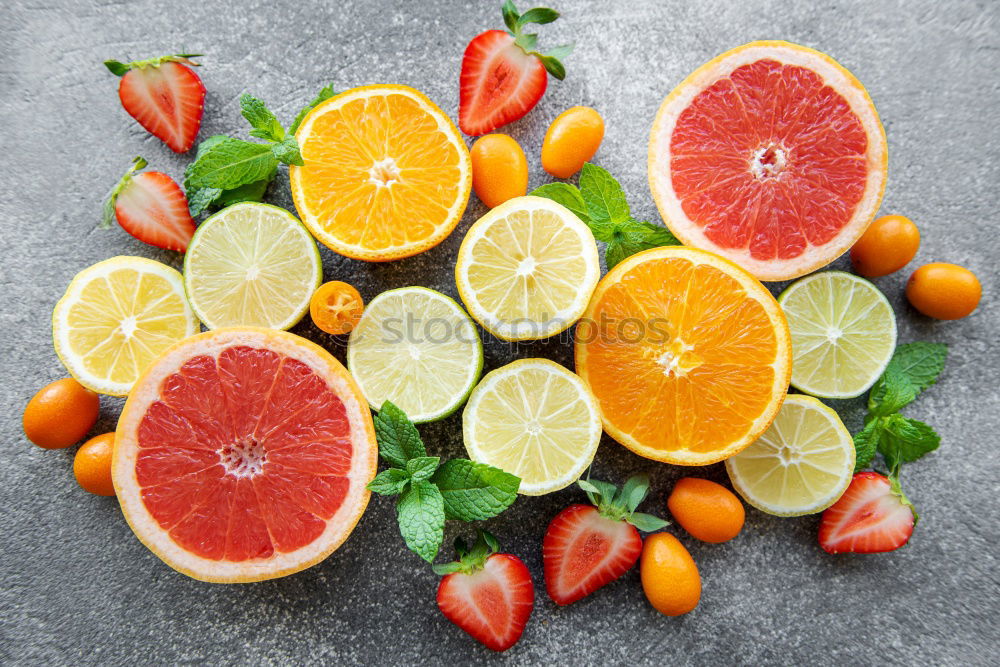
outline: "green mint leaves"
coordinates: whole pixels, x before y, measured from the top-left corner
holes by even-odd
[[[373,419],[381,457],[391,466],[380,473],[369,483],[368,489],[381,495],[397,495],[397,518],[401,534],[408,547],[426,561],[432,562],[441,548],[445,520],[475,521],[491,518],[502,512],[516,500],[520,479],[497,468],[463,459],[453,459],[441,464],[440,458],[428,456],[417,429],[402,410],[387,400]]]
[[[564,80],[566,73],[565,67],[561,61],[571,53],[574,45],[565,45],[557,47],[545,53],[537,51],[538,34],[523,32],[524,28],[530,24],[546,24],[554,22],[560,15],[557,11],[544,7],[538,7],[527,10],[524,14],[520,14],[511,0],[506,0],[501,8],[504,22],[510,34],[515,38],[514,43],[527,54],[536,56],[546,69],[548,73],[560,80]]]
[[[331,83],[320,90],[317,96],[309,103],[301,109],[289,127],[287,134],[294,135],[305,117],[315,106],[336,94]]]
[[[300,111],[288,132],[262,101],[248,94],[243,94],[240,99],[241,113],[250,125],[249,135],[268,143],[258,143],[221,135],[212,136],[200,143],[194,160],[185,171],[184,185],[191,214],[197,216],[211,208],[219,208],[243,201],[261,201],[280,164],[301,166],[303,162],[294,133],[301,121],[312,107],[333,94],[332,87],[328,85],[320,92],[320,96]]]
[[[641,474],[629,478],[620,490],[613,484],[596,480],[580,480],[576,483],[585,491],[591,503],[597,507],[601,515],[612,520],[624,520],[643,532],[652,532],[667,526],[669,522],[653,515],[641,513],[635,511],[648,494],[650,481],[647,475]]]
[[[532,195],[545,197],[564,205],[588,225],[597,240],[605,243],[605,260],[608,271],[625,258],[651,248],[681,243],[664,227],[632,218],[622,186],[608,171],[591,163],[586,163],[581,170],[578,187],[560,182],[543,185],[531,192]]]

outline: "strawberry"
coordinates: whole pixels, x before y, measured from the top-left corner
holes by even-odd
[[[506,0],[502,8],[503,19],[510,31],[490,30],[475,37],[467,46],[462,61],[460,80],[459,125],[464,133],[474,136],[483,135],[524,116],[536,105],[546,90],[548,72],[561,81],[565,76],[565,69],[560,60],[571,52],[573,46],[560,46],[545,54],[536,51],[537,34],[522,32],[525,26],[532,23],[543,24],[550,23],[558,18],[558,12],[544,7],[534,8],[520,15],[511,0]]]
[[[567,605],[580,599],[620,577],[633,567],[641,554],[643,543],[638,530],[651,531],[665,527],[669,523],[652,515],[638,513],[634,511],[646,496],[649,485],[648,476],[638,475],[629,479],[619,492],[613,484],[583,479],[578,483],[586,492],[593,505],[574,504],[561,511],[550,523],[543,541],[543,559],[546,588],[553,601],[560,605]]]
[[[481,530],[477,541],[470,550],[460,538],[456,539],[455,548],[459,561],[433,567],[436,573],[445,575],[440,582],[437,593],[437,604],[446,617],[475,639],[494,651],[502,652],[514,645],[521,636],[534,605],[534,588],[528,569],[521,560],[511,554],[497,553],[498,547],[495,537]]]
[[[876,472],[867,471],[855,474],[848,488],[838,501],[823,513],[819,533],[819,542],[822,548],[829,553],[875,553],[892,551],[907,543],[913,531],[917,518],[915,510],[900,488],[897,477],[888,478]]]
[[[113,190],[105,205],[102,227],[109,228],[115,218],[124,230],[139,240],[154,246],[184,252],[195,231],[195,223],[189,212],[187,199],[178,184],[166,174],[154,171],[135,173],[147,165],[143,158],[137,157],[130,168]]]
[[[103,63],[111,72],[121,77],[119,88],[119,96],[124,109],[149,132],[162,140],[175,152],[182,153],[190,149],[200,128],[204,108],[205,88],[198,76],[188,65],[197,66],[191,59],[199,54],[181,54],[128,63],[110,60]]]

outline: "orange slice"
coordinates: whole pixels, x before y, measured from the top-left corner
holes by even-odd
[[[715,254],[675,245],[641,252],[619,263],[601,280],[576,331],[575,353],[577,370],[600,403],[605,430],[620,443],[646,458],[682,465],[707,465],[738,453],[763,433],[776,415],[785,396],[791,372],[791,342],[784,315],[772,295],[746,271]]]
[[[880,205],[886,180],[887,154],[885,134],[874,105],[862,84],[847,70],[825,54],[788,42],[761,40],[726,52],[699,68],[673,90],[660,106],[650,134],[648,161],[649,184],[667,227],[685,244],[713,251],[741,265],[761,280],[787,280],[821,268],[848,250],[867,228]]]
[[[452,231],[465,210],[471,187],[471,162],[468,149],[451,120],[421,92],[402,85],[377,85],[352,89],[328,99],[308,113],[296,133],[305,166],[290,166],[291,192],[301,219],[317,239],[341,255],[369,261],[385,261],[411,256],[437,245]]]
[[[352,531],[370,499],[366,485],[375,475],[377,446],[368,404],[346,369],[324,349],[296,335],[276,330],[244,327],[219,329],[189,337],[166,351],[135,384],[118,422],[112,466],[113,483],[125,518],[139,539],[171,567],[196,579],[213,582],[248,582],[284,576],[313,565],[332,553]]]

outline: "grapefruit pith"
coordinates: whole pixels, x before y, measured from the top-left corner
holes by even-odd
[[[868,92],[852,74],[827,55],[799,45],[778,41],[759,41],[733,49],[706,63],[678,85],[662,103],[653,125],[649,142],[648,175],[651,189],[665,223],[683,243],[718,253],[737,263],[762,280],[788,280],[821,268],[848,250],[865,231],[879,208],[886,180],[887,156],[885,133]]]
[[[362,393],[344,367],[322,348],[291,333],[243,326],[219,329],[187,338],[166,351],[135,384],[119,420],[112,469],[114,484],[124,515],[139,539],[171,567],[196,579],[213,582],[251,582],[288,575],[320,562],[347,538],[367,505],[369,494],[365,487],[375,474],[377,447],[370,413]]]

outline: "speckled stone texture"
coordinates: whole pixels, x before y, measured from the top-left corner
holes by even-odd
[[[998,356],[991,348],[1000,320],[995,300],[1000,252],[996,229],[1000,198],[1000,4],[985,1],[813,2],[783,0],[668,2],[552,0],[565,17],[541,30],[544,45],[576,42],[565,82],[551,81],[545,99],[524,119],[506,128],[529,155],[532,188],[548,180],[537,158],[550,119],[572,104],[594,105],[607,120],[607,135],[595,160],[621,179],[636,217],[660,220],[646,184],[646,137],[659,102],[689,71],[723,51],[756,38],[786,39],[826,51],[867,85],[887,129],[891,168],[882,211],[907,214],[921,227],[922,247],[910,269],[929,261],[950,261],[973,268],[984,284],[984,301],[977,314],[958,322],[932,322],[909,309],[902,292],[908,270],[877,281],[898,312],[901,341],[932,340],[952,345],[946,373],[906,412],[933,425],[944,438],[939,451],[905,468],[904,485],[922,515],[911,544],[895,554],[829,557],[816,545],[817,517],[781,519],[748,508],[746,528],[731,544],[703,545],[676,531],[699,565],[704,585],[701,605],[686,618],[663,618],[645,603],[637,571],[569,608],[557,608],[543,592],[540,543],[548,520],[561,508],[584,497],[573,489],[538,498],[524,498],[489,526],[508,550],[523,558],[534,576],[539,597],[522,641],[504,656],[493,655],[446,621],[434,604],[437,577],[400,540],[390,499],[375,497],[349,542],[325,562],[299,575],[261,584],[224,586],[199,583],[169,569],[133,537],[113,499],[90,496],[77,487],[71,472],[73,450],[43,451],[24,440],[19,421],[24,404],[37,388],[65,374],[50,345],[50,310],[76,271],[118,253],[149,256],[180,268],[179,256],[144,245],[120,230],[97,231],[102,198],[137,153],[179,180],[189,157],[175,155],[123,113],[116,95],[117,80],[100,65],[107,58],[127,60],[179,52],[204,52],[200,73],[208,89],[202,136],[246,131],[236,99],[245,90],[261,97],[286,120],[324,84],[406,83],[425,92],[453,117],[457,111],[459,59],[468,40],[483,29],[501,27],[499,1],[197,2],[6,1],[0,15],[0,137],[6,169],[0,187],[2,322],[5,368],[0,386],[3,462],[0,468],[0,664],[214,663],[219,664],[678,664],[987,664],[1000,653],[998,630]],[[485,210],[474,196],[460,225],[446,242],[420,256],[387,264],[365,264],[322,251],[326,278],[352,281],[368,300],[385,289],[421,284],[457,297],[451,269],[464,232]],[[688,471],[643,460],[606,438],[597,454],[594,476],[619,481],[634,471],[652,472],[653,492],[644,509],[662,513],[673,480],[688,473],[726,482],[723,465]],[[571,347],[564,339],[510,347],[486,336],[486,371],[519,357],[545,356],[572,367]],[[461,455],[460,415],[420,429],[433,454]],[[862,423],[862,400],[832,402],[853,431]],[[122,401],[104,398],[96,433],[112,429]],[[306,321],[294,330],[326,345],[342,360],[345,350]],[[284,168],[267,199],[292,210]]]

